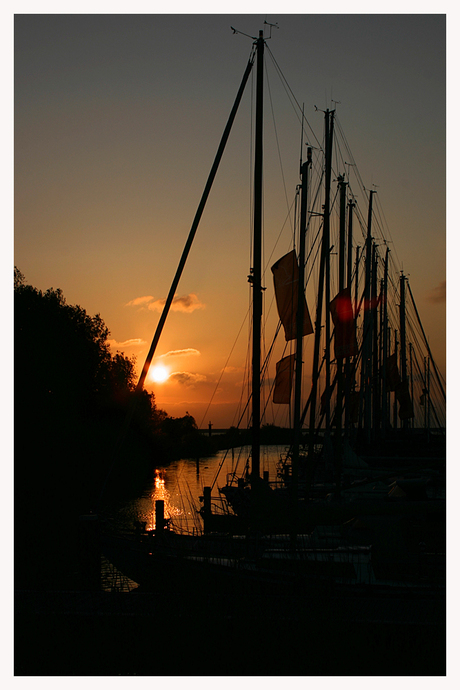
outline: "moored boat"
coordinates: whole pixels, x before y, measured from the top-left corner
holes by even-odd
[[[203,498],[204,533],[197,535],[175,534],[159,516],[154,532],[133,534],[104,534],[104,551],[108,559],[143,588],[172,593],[225,593],[244,598],[250,590],[276,595],[287,590],[304,600],[318,600],[318,616],[328,596],[375,597],[381,591],[411,590],[417,596],[431,595],[434,590],[442,600],[445,562],[442,547],[442,528],[446,501],[426,493],[428,474],[410,478],[415,468],[397,465],[393,476],[384,465],[373,467],[362,456],[362,449],[384,445],[393,433],[387,420],[391,401],[399,410],[401,441],[395,453],[408,442],[414,402],[409,393],[406,354],[402,358],[403,370],[400,377],[389,350],[387,307],[388,299],[388,250],[383,263],[384,273],[379,294],[378,254],[371,232],[373,195],[370,191],[365,256],[365,278],[360,301],[351,302],[352,288],[358,296],[358,265],[352,274],[352,221],[355,199],[349,201],[348,239],[345,235],[345,180],[338,180],[341,201],[338,294],[331,300],[330,229],[332,162],[334,111],[325,111],[325,202],[321,213],[322,233],[315,325],[310,319],[305,299],[305,240],[309,219],[319,214],[309,208],[309,174],[312,163],[311,148],[301,166],[301,199],[299,257],[293,249],[273,265],[276,298],[287,342],[296,341],[296,352],[282,359],[275,382],[276,404],[289,403],[295,378],[293,443],[280,469],[282,485],[275,488],[260,473],[260,434],[263,415],[261,392],[265,362],[261,362],[262,285],[262,167],[264,34],[259,32],[238,95],[147,358],[138,385],[141,390],[167,316],[241,97],[253,64],[257,64],[254,173],[253,265],[250,272],[252,303],[251,469],[246,478],[219,488],[228,503],[225,514],[212,513],[209,493]],[[312,390],[303,408],[301,395],[303,338],[314,334]],[[340,529],[332,544],[326,544],[320,528],[326,524]],[[433,539],[433,551],[419,547],[439,527],[439,539]],[[359,339],[356,334],[361,303],[365,305]],[[405,331],[404,309],[400,310],[400,329]],[[401,295],[405,294],[406,278],[402,276]],[[302,429],[308,415],[310,427]],[[320,353],[324,344],[325,354],[321,362]]]

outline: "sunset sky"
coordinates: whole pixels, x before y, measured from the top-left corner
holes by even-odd
[[[280,26],[272,31],[269,48],[313,130],[310,143],[322,142],[323,109],[334,108],[366,189],[375,189],[394,263],[408,278],[437,364],[445,377],[446,195],[446,54],[444,15],[318,15],[296,14],[16,15],[15,26],[15,206],[14,261],[29,283],[40,289],[61,288],[68,303],[81,305],[91,316],[99,312],[109,329],[112,349],[136,356],[139,371],[144,361],[250,53],[251,39],[231,31],[231,27],[255,37],[265,20]],[[202,426],[226,427],[234,423],[239,400],[244,398],[244,368],[247,360],[251,214],[251,88],[250,80],[153,363],[165,366],[169,379],[146,384],[155,393],[158,405],[175,417],[189,411]],[[277,324],[272,312],[273,288],[270,266],[289,249],[289,236],[280,240],[272,255],[299,180],[300,127],[296,115],[267,55],[264,197],[267,333]],[[353,184],[359,202],[365,209],[365,193]],[[311,315],[315,306],[307,297]]]

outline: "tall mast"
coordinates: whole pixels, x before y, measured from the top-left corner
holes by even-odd
[[[412,402],[414,400],[413,379],[413,347],[412,343],[409,343],[409,350],[410,372],[410,392]],[[412,430],[414,427],[414,421],[416,420],[412,416],[411,425]]]
[[[252,364],[252,469],[251,476],[253,485],[260,476],[260,370],[261,356],[260,352],[262,305],[261,262],[262,228],[262,178],[263,156],[263,75],[264,40],[262,29],[256,42],[257,58],[256,113],[254,186],[254,233],[252,285],[253,289],[253,323]]]
[[[327,110],[325,118],[326,143],[325,196],[324,221],[324,237],[326,241],[325,270],[325,298],[326,302],[325,313],[325,348],[326,382],[325,390],[326,412],[326,428],[329,432],[331,426],[330,403],[331,388],[330,373],[331,368],[330,362],[331,320],[329,306],[331,301],[330,286],[330,195],[332,161],[332,147],[334,111]]]
[[[383,298],[383,332],[382,355],[382,437],[385,438],[386,434],[386,429],[388,417],[387,416],[387,365],[389,338],[388,327],[388,306],[387,302],[388,284],[388,275],[389,249],[387,246],[386,251],[384,268],[383,291],[382,300]]]
[[[379,372],[378,368],[379,364],[378,335],[378,320],[377,297],[377,288],[378,284],[377,273],[377,247],[373,242],[372,267],[372,295],[371,302],[372,324],[372,375],[371,379],[373,412],[372,410],[372,433],[374,440],[379,426],[379,409],[380,405],[379,382]]]
[[[350,199],[348,206],[349,208],[347,246],[347,277],[346,284],[350,292],[350,298],[351,300],[352,272],[352,265],[353,259],[352,255],[353,235],[353,214],[354,202]],[[351,360],[348,356],[346,360],[345,391],[345,436],[347,436],[349,432],[350,420],[350,396],[352,384],[351,367]],[[356,306],[352,314],[355,315]],[[357,281],[357,272],[356,274],[356,283]]]
[[[396,389],[394,392],[393,415],[393,427],[395,431],[397,428],[398,423],[397,418],[397,404]],[[394,334],[395,340],[395,356],[397,362],[398,360],[398,332],[396,329]]]
[[[308,173],[312,163],[312,150],[309,146],[307,156],[307,161],[301,165],[301,176],[302,180],[299,249],[299,265],[296,325],[296,353],[295,376],[294,413],[294,437],[292,461],[292,486],[293,502],[297,505],[298,463],[301,426],[301,395],[302,373],[303,339],[305,272],[305,245],[307,218]]]
[[[371,303],[371,272],[372,250],[372,238],[371,234],[372,220],[372,204],[374,191],[370,191],[369,200],[366,246],[365,273],[364,311],[363,326],[363,340],[362,375],[361,379],[364,392],[364,425],[367,441],[370,442],[371,424],[371,390],[370,386],[371,372],[371,359],[372,347],[371,326],[372,322]]]
[[[427,369],[427,357],[424,357],[424,394],[425,392],[424,399],[424,428],[427,435],[427,439],[429,438],[427,428],[428,430],[427,420],[428,398],[428,392]]]
[[[400,281],[400,336],[401,340],[400,343],[400,360],[401,380],[404,384],[407,378],[407,365],[406,342],[406,325],[405,302],[405,277],[401,272]],[[402,422],[402,427],[407,430],[408,427],[408,420],[404,419]]]
[[[325,200],[320,265],[315,324],[315,334],[312,373],[312,386],[310,408],[310,423],[309,456],[311,460],[313,457],[313,449],[316,429],[315,428],[316,406],[319,371],[319,352],[320,346],[322,313],[324,282],[326,262],[330,252],[329,225],[329,216],[328,207],[330,195],[327,188],[330,184],[330,158],[329,151],[333,148],[329,144],[329,117],[331,113],[327,110],[325,116],[325,131],[326,135],[325,148],[326,180]],[[326,387],[326,395],[330,392]]]
[[[406,352],[406,332],[405,309],[405,278],[403,274],[401,274],[400,279],[400,345],[401,343],[400,355],[401,377],[403,383],[406,379],[407,375]]]
[[[343,290],[345,286],[345,274],[346,240],[346,190],[347,184],[344,179],[344,176],[339,175],[338,178],[339,193],[340,197],[339,208],[339,291]]]
[[[347,280],[346,282],[347,286],[350,290],[350,298],[351,296],[352,270],[352,256],[353,234],[353,211],[355,204],[351,199],[348,205],[349,209],[348,224],[347,254]]]
[[[336,442],[335,465],[335,491],[338,496],[340,492],[341,463],[342,451],[342,425],[343,385],[343,358],[337,358],[337,398],[335,418],[336,418]],[[346,239],[345,235],[346,225],[346,188],[347,184],[344,180],[344,176],[338,176],[338,182],[340,198],[339,217],[339,293],[345,288],[345,273]]]
[[[354,295],[354,314],[356,325],[357,327],[358,309],[358,299],[359,279],[359,275],[360,247],[358,244],[356,248],[355,265],[355,283],[354,288],[355,286]]]
[[[427,433],[428,443],[430,440],[431,412],[431,390],[430,361],[430,357],[427,357],[427,381],[426,385],[427,391]]]

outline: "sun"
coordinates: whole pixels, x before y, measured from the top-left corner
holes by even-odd
[[[151,368],[150,373],[150,379],[158,384],[167,380],[169,376],[169,371],[163,364],[158,364]]]

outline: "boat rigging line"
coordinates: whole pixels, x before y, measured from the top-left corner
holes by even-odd
[[[146,359],[133,396],[130,407],[126,415],[114,448],[112,464],[108,472],[99,497],[98,503],[99,505],[104,494],[108,479],[118,458],[119,449],[123,443],[130,425],[137,403],[138,395],[142,390],[148,372],[174,297],[200,221],[219,166],[241,101],[248,79],[255,61],[256,53],[255,45],[253,46],[242,80],[225,128],[198,207],[177,269],[161,315]]]

